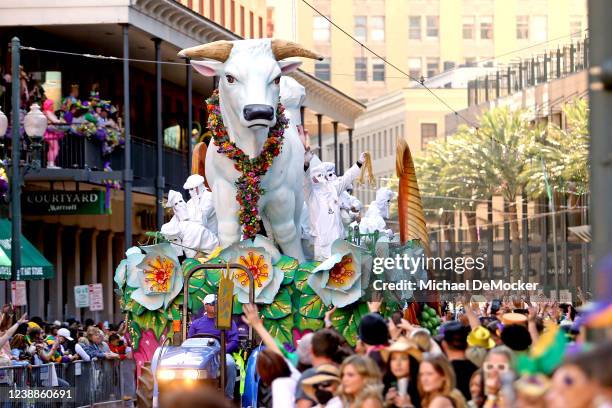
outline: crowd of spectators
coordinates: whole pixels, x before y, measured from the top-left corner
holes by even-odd
[[[387,319],[380,314],[381,302],[370,302],[370,313],[360,319],[357,345],[352,348],[333,326],[332,309],[326,316],[326,327],[301,337],[294,352],[278,342],[266,329],[256,305],[243,305],[243,319],[260,337],[265,347],[257,356],[256,370],[260,380],[271,395],[271,403],[259,402],[258,406],[316,408],[511,408],[600,408],[612,406],[612,344],[608,341],[588,342],[585,337],[588,315],[578,313],[570,304],[562,305],[552,302],[534,304],[517,300],[502,302],[498,305],[456,302],[452,311],[444,314],[444,305],[438,305],[438,312],[445,317],[437,335],[415,323],[410,323],[406,309],[396,318]],[[213,408],[230,407],[231,403],[215,397],[215,393],[183,390],[170,397],[174,407],[188,407],[197,399],[199,406]]]
[[[33,366],[50,363],[69,363],[77,360],[88,361],[95,359],[122,359],[131,358],[132,352],[125,338],[126,326],[123,321],[118,325],[103,323],[94,324],[93,319],[87,319],[82,323],[73,319],[62,322],[58,321],[46,322],[39,317],[28,318],[25,314],[18,318],[16,310],[10,305],[4,305],[0,319],[0,366]]]

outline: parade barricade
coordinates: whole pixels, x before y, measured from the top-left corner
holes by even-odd
[[[79,361],[63,364],[47,364],[35,366],[18,366],[0,367],[0,408],[11,407],[73,407],[90,406],[94,404],[135,400],[136,388],[135,375],[136,365],[134,360],[94,360],[89,362]]]

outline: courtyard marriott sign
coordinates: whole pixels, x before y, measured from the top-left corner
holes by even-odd
[[[85,215],[108,214],[109,212],[105,205],[105,192],[100,190],[80,191],[63,191],[56,190],[52,191],[27,191],[22,194],[22,206],[24,214],[33,215]]]

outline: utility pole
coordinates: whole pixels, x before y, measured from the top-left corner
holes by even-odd
[[[553,245],[553,259],[555,282],[555,288],[556,296],[555,298],[558,302],[560,299],[560,279],[558,265],[557,246],[556,223],[556,210],[554,197],[554,193],[548,181],[548,177],[544,159],[542,156],[541,160],[542,164],[542,168],[546,190],[549,202],[549,209],[551,213],[552,223]],[[543,271],[547,274],[549,272]]]
[[[11,241],[11,281],[14,281],[18,279],[21,266],[21,200],[20,153],[21,143],[20,132],[20,76],[20,40],[15,36],[11,42],[12,76],[12,106],[11,129],[12,133],[11,158],[11,222],[12,226]],[[10,288],[11,282],[7,282],[7,302],[9,302],[11,293]]]
[[[590,204],[593,251],[596,265],[605,256],[612,252],[612,213],[609,209],[609,204],[612,199],[612,191],[610,184],[612,177],[612,141],[609,136],[609,132],[612,127],[612,74],[612,43],[609,39],[612,35],[612,9],[608,1],[598,0],[589,0],[588,5],[589,30],[590,34],[589,45],[590,84],[589,99],[590,109],[589,124],[591,140],[590,160],[591,168],[591,182],[590,189],[592,196]],[[612,287],[609,276],[605,276],[607,271],[593,268],[597,275],[589,281],[591,287],[587,289],[601,300],[608,300],[612,298]]]

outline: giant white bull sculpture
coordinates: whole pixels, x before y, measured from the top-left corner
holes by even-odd
[[[261,39],[259,40],[218,41],[182,50],[179,56],[192,58],[192,66],[202,75],[219,77],[219,96],[221,116],[230,139],[251,159],[258,157],[268,137],[269,129],[277,124],[276,109],[279,99],[280,76],[298,68],[301,62],[284,60],[291,57],[303,57],[317,59],[321,57],[293,43],[277,40]],[[301,245],[299,229],[303,198],[303,165],[304,149],[299,139],[295,126],[290,126],[285,130],[283,148],[259,183],[265,191],[258,203],[259,212],[266,225],[270,225],[273,237],[285,254],[303,261],[304,257]],[[212,191],[214,205],[217,216],[220,245],[224,247],[241,240],[241,227],[238,216],[240,207],[236,199],[236,181],[242,175],[234,167],[234,162],[219,150],[212,140],[206,155],[205,167],[206,179]],[[194,58],[206,58],[206,60],[194,60]]]

